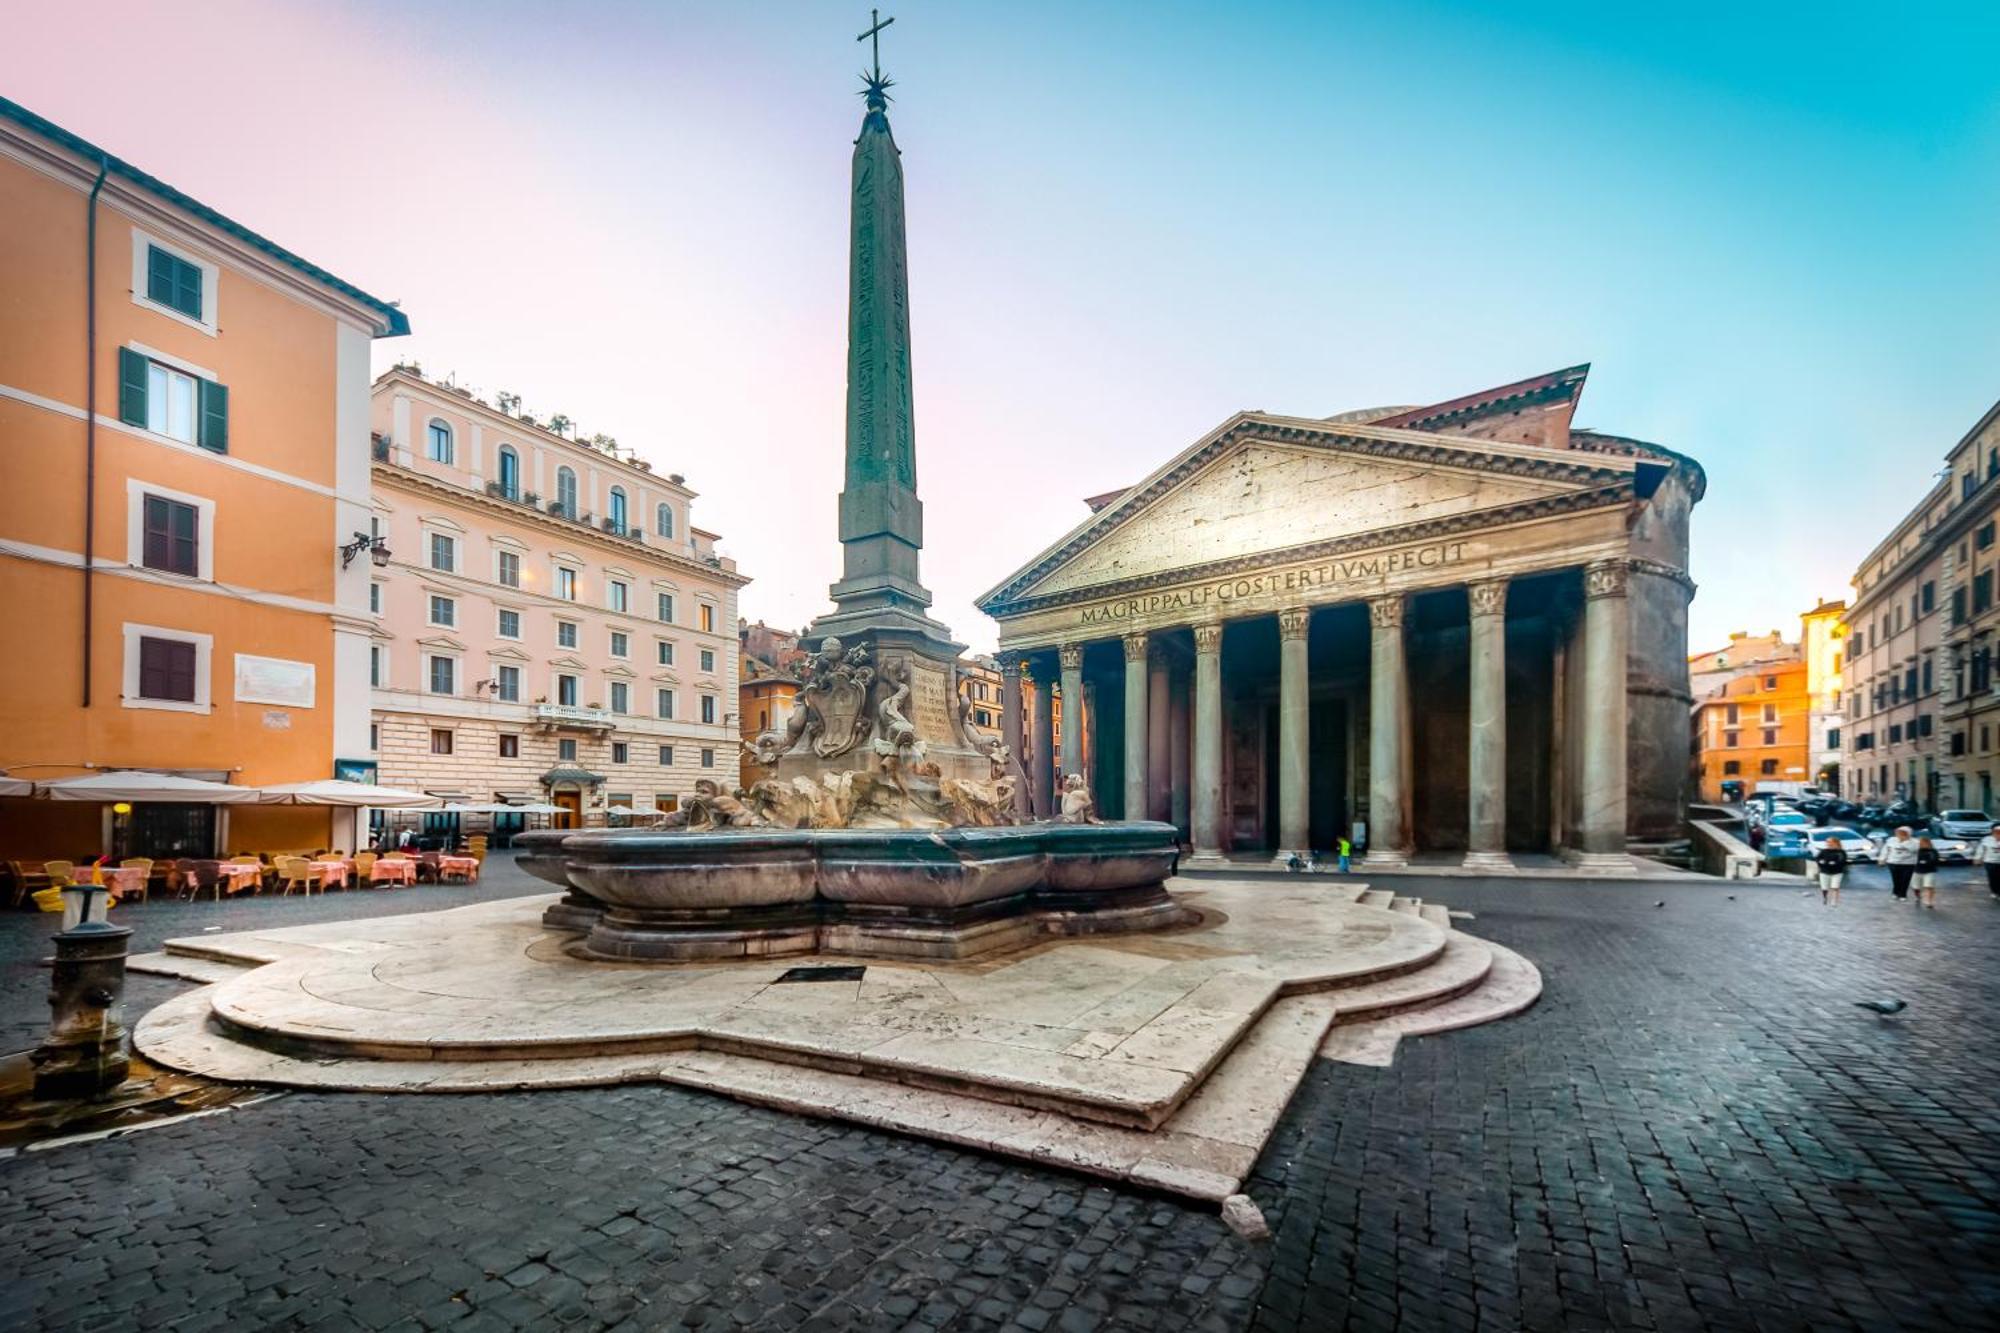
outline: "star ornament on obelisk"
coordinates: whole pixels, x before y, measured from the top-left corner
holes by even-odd
[[[839,531],[843,552],[842,578],[828,589],[836,609],[813,624],[808,638],[868,639],[880,647],[898,642],[935,657],[954,659],[959,650],[946,627],[928,615],[932,598],[919,577],[924,515],[917,491],[903,171],[886,112],[890,82],[879,64],[879,36],[893,21],[876,11],[869,28],[856,38],[872,43],[871,69],[862,74],[867,108],[853,149],[850,212],[847,406],[844,487],[839,498]]]

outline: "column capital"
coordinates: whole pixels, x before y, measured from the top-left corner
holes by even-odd
[[[1372,626],[1381,629],[1399,628],[1403,625],[1406,600],[1403,594],[1393,594],[1370,599],[1368,603]]]
[[[1584,591],[1586,599],[1627,596],[1630,562],[1623,559],[1613,559],[1594,562],[1586,566],[1584,573]]]
[[[1083,645],[1079,643],[1066,643],[1059,646],[1060,668],[1065,671],[1075,671],[1082,667]]]
[[[1468,584],[1468,600],[1471,617],[1504,617],[1509,581],[1503,578],[1476,582]]]
[[[1307,634],[1310,618],[1310,610],[1304,607],[1282,608],[1278,613],[1281,640],[1291,640],[1304,639]]]
[[[1001,656],[997,663],[997,669],[1003,678],[1019,678],[1021,674],[1021,663],[1018,658],[1010,656]]]
[[[1125,660],[1129,663],[1144,662],[1147,656],[1149,637],[1145,632],[1136,632],[1122,636]]]
[[[1219,652],[1222,639],[1223,627],[1218,621],[1193,625],[1192,629],[1196,653],[1201,654],[1213,654]]]

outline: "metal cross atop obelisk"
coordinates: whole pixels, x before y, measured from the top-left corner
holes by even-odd
[[[879,10],[871,9],[871,27],[857,36],[856,41],[869,40],[871,45],[873,72],[863,75],[868,107],[878,110],[884,109],[887,99],[885,88],[892,86],[892,81],[883,79],[879,59],[879,32],[895,21],[893,17],[885,20],[880,18]]]

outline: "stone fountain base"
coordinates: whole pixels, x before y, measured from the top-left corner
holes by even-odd
[[[765,829],[693,832],[609,831],[540,833],[518,837],[523,868],[570,891],[543,918],[551,928],[586,932],[569,950],[577,957],[609,961],[686,961],[824,953],[893,958],[963,960],[1021,948],[1040,938],[1160,929],[1189,924],[1196,918],[1163,888],[1180,854],[1173,825],[1134,823],[927,829]]]

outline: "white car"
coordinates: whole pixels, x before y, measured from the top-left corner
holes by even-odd
[[[1806,834],[1811,851],[1815,855],[1824,848],[1831,839],[1839,839],[1842,849],[1848,856],[1850,863],[1871,864],[1876,860],[1876,845],[1858,831],[1843,826],[1830,826],[1822,828],[1810,828]]]

